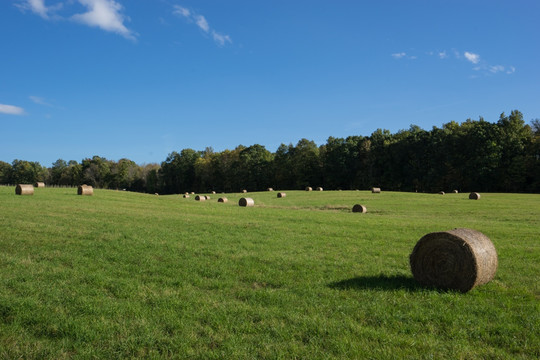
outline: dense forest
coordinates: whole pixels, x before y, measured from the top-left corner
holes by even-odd
[[[456,190],[463,191],[506,192],[540,192],[540,119],[533,120],[530,125],[526,124],[520,111],[514,110],[508,116],[503,113],[496,123],[469,119],[460,124],[453,121],[427,131],[413,125],[392,135],[388,130],[379,129],[368,136],[330,137],[324,145],[318,146],[312,141],[303,138],[295,145],[281,144],[274,154],[261,145],[239,146],[234,149],[215,153],[210,146],[203,151],[188,149],[173,152],[160,164],[139,165],[128,159],[113,161],[97,156],[84,159],[80,162],[59,159],[49,168],[41,166],[38,162],[15,160],[10,164],[0,160],[0,183],[8,184],[44,182],[49,185],[76,186],[84,183],[98,188],[121,189],[141,192],[171,194],[189,191],[201,192],[218,191],[230,192],[263,190],[269,187],[277,189],[303,189],[307,186],[321,186],[326,189],[366,189],[375,186],[385,190],[431,192]]]

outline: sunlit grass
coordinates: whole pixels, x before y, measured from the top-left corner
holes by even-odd
[[[355,191],[286,191],[287,197],[278,199],[275,192],[212,195],[210,201],[200,202],[177,195],[160,196],[94,189],[94,196],[76,196],[76,189],[35,189],[34,196],[15,196],[13,187],[0,187],[0,358],[244,358],[538,358],[540,354],[540,195],[520,194],[482,194],[481,201],[468,200],[468,194],[427,194]],[[457,227],[469,227],[481,231],[493,240],[499,256],[499,268],[494,280],[465,294],[420,288],[409,273],[408,257],[417,240],[428,232],[448,230]],[[237,205],[239,198],[247,196],[255,199],[255,208],[242,208]],[[366,215],[350,212],[356,202],[368,207]],[[217,203],[219,196],[227,196],[229,203]]]

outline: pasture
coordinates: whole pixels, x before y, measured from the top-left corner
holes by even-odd
[[[0,358],[46,359],[93,358],[113,359],[140,358],[246,359],[447,358],[538,359],[540,355],[540,194],[482,194],[481,200],[468,200],[468,194],[432,194],[355,191],[285,191],[287,196],[279,199],[276,192],[226,194],[229,203],[218,203],[219,193],[202,202],[179,195],[163,196],[95,189],[93,196],[77,196],[77,189],[36,188],[33,196],[15,196],[14,187],[0,187]],[[489,236],[498,251],[499,267],[494,280],[465,294],[420,287],[412,277],[408,258],[416,242],[426,233],[449,230],[458,227],[473,228]],[[238,207],[238,199],[248,196],[254,199],[255,207]],[[353,204],[365,205],[368,213],[352,213]]]

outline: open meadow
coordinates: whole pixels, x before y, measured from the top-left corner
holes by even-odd
[[[540,194],[508,194],[482,193],[480,200],[468,200],[468,194],[433,194],[355,191],[286,191],[287,197],[277,198],[277,191],[242,194],[217,194],[202,203],[179,195],[163,196],[95,189],[93,196],[78,196],[75,188],[36,188],[33,196],[17,196],[13,187],[0,187],[0,359],[84,358],[121,359],[127,358],[230,359],[432,358],[537,359],[540,355]],[[465,294],[420,287],[412,277],[408,258],[417,241],[427,233],[448,230],[458,227],[472,228],[489,236],[498,251],[499,265],[494,280]],[[238,207],[238,201],[244,195],[254,199],[255,207]],[[366,205],[367,213],[351,213],[353,204]],[[229,203],[217,203],[219,196],[227,196]]]

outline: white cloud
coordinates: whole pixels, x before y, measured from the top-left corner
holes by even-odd
[[[63,5],[61,2],[53,6],[45,6],[45,0],[22,0],[21,2],[14,5],[23,10],[29,10],[36,14],[45,19],[50,19],[53,13],[62,7]]]
[[[40,97],[34,96],[29,96],[29,99],[33,101],[35,103],[41,105],[50,106],[48,107],[52,106],[51,104],[47,103],[45,99]]]
[[[515,72],[516,70],[516,68],[512,66],[510,66],[509,71],[508,69],[506,73],[508,74],[511,74]]]
[[[397,59],[398,59],[402,58],[406,56],[406,53],[404,52],[400,52],[402,53],[397,53],[391,54],[391,56]]]
[[[0,104],[0,113],[14,115],[20,115],[24,114],[24,109],[21,108],[16,106],[3,104]]]
[[[478,64],[480,61],[480,56],[477,54],[472,53],[468,52],[465,52],[464,55],[467,60],[474,64]]]
[[[208,22],[205,17],[179,5],[173,5],[173,14],[182,17],[186,18],[189,22],[194,23],[203,31],[208,34],[212,34],[212,38],[219,46],[223,46],[227,43],[232,43],[232,40],[229,35],[220,34],[210,27]]]
[[[505,71],[505,67],[501,65],[497,65],[493,66],[489,66],[489,71],[493,73],[501,72]]]
[[[123,8],[122,5],[113,0],[78,0],[82,5],[88,8],[88,12],[81,14],[74,14],[71,18],[76,21],[87,25],[101,28],[101,29],[119,34],[130,40],[136,40],[135,34],[124,25],[124,21],[130,20],[121,13]]]
[[[441,51],[443,52],[439,52],[438,55],[440,59],[444,59],[448,57],[447,53],[445,52],[447,51]]]

